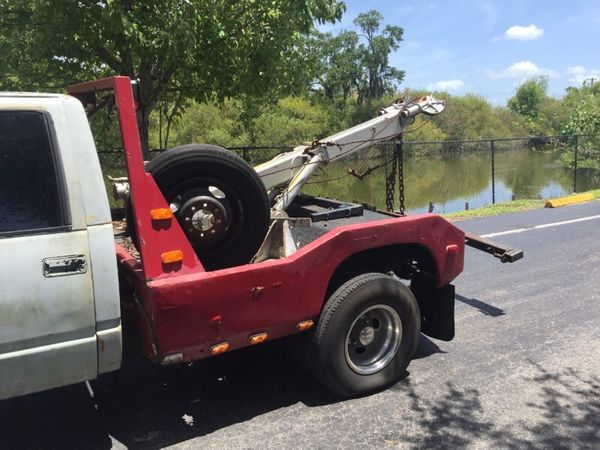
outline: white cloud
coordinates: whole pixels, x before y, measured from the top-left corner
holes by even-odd
[[[434,83],[429,84],[427,88],[432,91],[449,91],[447,92],[459,90],[465,86],[464,81],[457,79],[451,80],[438,81]]]
[[[506,39],[519,40],[532,40],[536,39],[540,37],[544,34],[544,30],[540,28],[533,24],[527,26],[522,26],[516,25],[512,26],[506,30],[505,35]]]
[[[543,75],[551,77],[556,76],[556,72],[550,69],[538,67],[535,63],[527,60],[518,62],[515,63],[505,69],[499,71],[495,71],[491,69],[486,69],[484,72],[488,77],[493,79],[508,78],[527,79],[535,76]]]
[[[570,76],[569,82],[576,85],[581,85],[586,80],[593,78],[600,78],[600,69],[592,69],[577,65],[578,66],[567,67],[567,75]]]

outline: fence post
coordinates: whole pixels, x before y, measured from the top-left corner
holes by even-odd
[[[495,204],[495,150],[494,141],[493,138],[490,142],[491,150],[491,161],[492,181],[492,203]]]
[[[242,150],[242,156],[245,161],[248,162],[248,157],[247,152],[248,150],[245,146]]]
[[[573,193],[577,193],[577,181],[578,159],[578,134],[573,137],[575,138],[574,153],[574,164],[573,183]]]

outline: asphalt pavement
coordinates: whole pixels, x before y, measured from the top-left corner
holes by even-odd
[[[600,218],[573,222],[569,221],[600,215],[600,201],[555,209],[542,209],[502,216],[470,220],[457,224],[467,231],[484,235],[517,230],[494,239],[525,251],[525,259],[506,265],[486,254],[468,249],[464,272],[456,281],[456,338],[448,343],[423,337],[405,379],[388,390],[359,399],[339,400],[293,363],[288,347],[278,342],[179,368],[158,368],[140,361],[125,368],[117,380],[110,376],[91,383],[93,399],[84,384],[0,402],[0,448],[164,448],[274,448],[560,448],[600,448]],[[534,226],[554,223],[560,224],[539,229]]]

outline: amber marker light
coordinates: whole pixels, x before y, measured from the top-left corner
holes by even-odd
[[[451,244],[446,247],[446,251],[447,255],[457,255],[459,252],[460,248],[459,246],[455,244]]]
[[[183,252],[180,250],[172,250],[174,251],[169,251],[161,254],[161,259],[163,264],[170,264],[177,263],[183,261]]]
[[[250,336],[249,341],[250,344],[253,345],[259,344],[265,342],[267,339],[268,335],[266,332],[262,332],[264,333],[261,333]]]
[[[304,331],[310,329],[314,326],[314,324],[313,320],[308,320],[300,322],[297,325],[297,329],[301,331]]]
[[[173,215],[173,213],[170,208],[157,208],[159,209],[155,209],[151,210],[151,219],[155,221],[168,220],[172,219]]]
[[[210,349],[210,353],[211,355],[215,355],[223,353],[228,351],[231,345],[227,342],[222,342],[211,347]]]

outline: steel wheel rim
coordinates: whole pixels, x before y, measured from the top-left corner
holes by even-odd
[[[400,318],[396,310],[389,305],[379,304],[364,309],[353,321],[346,335],[345,344],[345,354],[346,360],[351,369],[360,375],[368,375],[376,373],[386,367],[394,358],[400,346],[402,335],[402,326]]]
[[[244,222],[244,211],[240,201],[238,193],[225,182],[206,177],[197,177],[182,182],[173,187],[165,196],[170,204],[171,209],[179,221],[185,234],[194,248],[208,252],[222,244],[226,244],[227,240],[233,241],[239,233]],[[214,215],[216,222],[213,226],[215,233],[214,239],[210,239],[211,233],[202,234],[202,231],[193,226],[195,212],[204,209]]]

